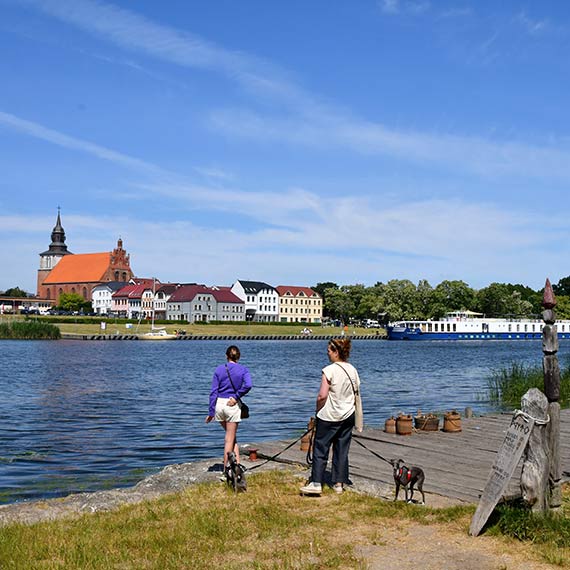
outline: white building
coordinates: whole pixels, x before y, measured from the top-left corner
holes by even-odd
[[[246,319],[255,322],[277,322],[279,317],[279,295],[275,288],[263,282],[239,280],[232,285],[231,290],[236,296],[244,301],[246,313]]]
[[[99,284],[92,289],[92,306],[95,313],[99,315],[105,315],[112,312],[113,304],[113,300],[112,295],[127,285],[129,283],[116,281]]]

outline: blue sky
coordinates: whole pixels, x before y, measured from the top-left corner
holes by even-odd
[[[540,289],[548,275],[553,283],[570,274],[569,198],[570,166],[569,82],[570,4],[561,2],[395,0],[250,2],[127,1],[111,3],[92,0],[0,0],[0,250],[3,262],[0,290],[16,285],[34,292],[40,252],[48,248],[59,205],[70,251],[77,253],[110,251],[121,236],[136,275],[227,286],[237,279],[263,280],[273,284],[311,285],[322,281],[371,284],[392,279],[428,279],[433,286],[445,279],[462,279],[476,289],[495,282],[521,283]]]

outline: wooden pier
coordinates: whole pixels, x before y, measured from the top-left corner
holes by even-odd
[[[386,433],[381,429],[366,429],[354,437],[368,448],[386,459],[401,458],[407,463],[423,467],[426,477],[424,488],[426,492],[470,503],[477,503],[489,476],[491,468],[512,418],[512,414],[494,414],[468,419],[462,417],[462,432],[424,431],[415,431],[409,436]],[[353,441],[350,452],[350,471],[352,475],[376,483],[393,485],[391,466]],[[570,479],[570,409],[561,411],[560,450],[563,480]],[[306,452],[300,451],[300,445],[296,444],[284,453],[277,460],[306,466]],[[257,444],[259,458],[271,457],[287,446],[289,442],[272,442]],[[505,498],[514,498],[520,496],[519,486],[521,466],[520,463],[510,482]]]

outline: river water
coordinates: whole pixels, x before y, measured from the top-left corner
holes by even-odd
[[[229,341],[138,342],[134,341],[0,341],[0,503],[55,497],[75,492],[130,485],[167,465],[220,456],[224,433],[216,423],[205,425],[211,379],[215,366],[225,361],[224,354]],[[408,413],[450,410],[471,406],[477,414],[494,411],[485,394],[490,372],[516,362],[541,365],[541,341],[431,342],[388,342],[374,340],[354,342],[351,360],[361,375],[365,425],[382,427],[386,418],[401,411]],[[312,414],[320,380],[320,369],[327,364],[325,341],[266,341],[239,341],[243,364],[250,368],[255,387],[247,398],[252,416],[239,427],[240,443],[299,437]],[[570,354],[570,341],[561,341],[559,356],[564,363]]]

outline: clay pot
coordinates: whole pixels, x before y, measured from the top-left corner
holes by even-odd
[[[257,461],[258,457],[257,452],[259,451],[256,449],[249,449],[248,452],[249,456],[249,460],[252,462]]]
[[[396,433],[400,435],[412,435],[412,416],[408,415],[400,414],[396,420]]]
[[[461,417],[459,413],[454,410],[451,411],[444,414],[443,431],[448,432],[458,432],[462,431],[461,422]]]
[[[306,434],[301,438],[300,451],[309,451],[310,446],[312,449],[311,442],[311,432]],[[315,425],[315,418],[311,417],[307,425],[307,429],[310,430],[314,429]]]
[[[384,431],[387,433],[396,433],[396,419],[392,416],[385,421],[385,427]]]

